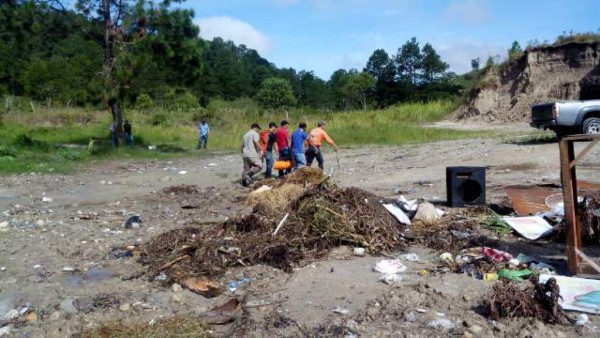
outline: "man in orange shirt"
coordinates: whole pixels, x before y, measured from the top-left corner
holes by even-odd
[[[320,169],[324,171],[324,160],[322,154],[321,147],[324,140],[333,147],[336,152],[338,151],[338,148],[332,139],[328,135],[325,130],[326,123],[323,121],[318,121],[318,127],[311,130],[309,135],[312,145],[308,147],[306,154],[307,166],[311,166],[314,159],[316,158]]]

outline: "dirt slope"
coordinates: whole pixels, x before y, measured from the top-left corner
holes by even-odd
[[[559,46],[549,46],[526,51],[521,58],[487,71],[464,104],[454,112],[453,117],[457,120],[470,120],[486,122],[505,122],[509,121],[518,122],[529,121],[530,105],[552,100],[572,100],[596,98],[600,97],[600,42],[594,43],[571,43]]]

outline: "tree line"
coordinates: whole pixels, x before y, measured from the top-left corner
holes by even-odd
[[[239,98],[252,98],[267,108],[306,107],[318,109],[341,110],[387,106],[404,101],[427,101],[461,95],[461,89],[456,74],[448,71],[448,66],[428,42],[422,48],[414,37],[399,48],[396,55],[390,55],[383,49],[375,50],[363,69],[337,69],[326,82],[310,71],[277,67],[251,48],[218,38],[208,42],[199,37],[200,28],[193,23],[194,11],[171,5],[184,0],[165,0],[152,2],[143,0],[79,0],[70,8],[59,0],[3,0],[0,7],[0,95],[26,96],[36,100],[58,102],[69,105],[103,105],[111,98],[129,106],[178,102],[189,108],[205,106],[213,99],[233,100]]]

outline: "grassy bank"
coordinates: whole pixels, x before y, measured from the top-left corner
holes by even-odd
[[[397,145],[463,138],[490,136],[488,132],[459,131],[447,129],[423,128],[420,124],[440,120],[454,109],[456,103],[448,101],[403,104],[382,110],[339,112],[320,112],[298,109],[283,113],[266,113],[248,99],[233,102],[214,101],[209,107],[190,112],[171,112],[158,108],[144,110],[124,109],[124,117],[132,121],[136,147],[113,149],[110,144],[108,127],[111,121],[110,114],[106,111],[77,108],[48,108],[38,107],[33,111],[8,112],[3,114],[0,129],[0,173],[39,172],[68,172],[78,164],[94,160],[129,158],[167,158],[179,156],[206,156],[194,150],[197,142],[197,126],[195,120],[206,116],[211,127],[209,146],[210,150],[237,151],[240,145],[241,135],[248,130],[251,123],[257,122],[266,128],[269,121],[279,122],[286,117],[294,127],[301,121],[306,121],[311,129],[320,120],[328,121],[328,132],[341,147],[365,145]],[[157,146],[152,151],[148,146]]]

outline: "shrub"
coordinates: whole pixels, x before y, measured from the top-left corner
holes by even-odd
[[[163,125],[167,123],[169,118],[168,118],[167,114],[163,113],[155,113],[157,114],[153,114],[152,117],[151,122],[153,126]]]
[[[135,109],[142,111],[146,109],[151,108],[155,106],[155,103],[153,99],[147,94],[144,93],[139,95],[136,99],[135,105]]]

